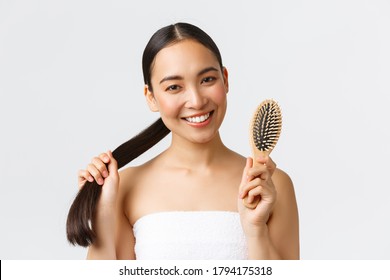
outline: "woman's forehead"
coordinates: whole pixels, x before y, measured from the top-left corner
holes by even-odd
[[[162,49],[156,56],[151,69],[152,71],[152,75],[176,75],[180,72],[190,72],[191,70],[195,72],[199,71],[201,68],[213,66],[219,68],[218,60],[212,51],[200,43],[194,40],[184,40],[170,45]]]

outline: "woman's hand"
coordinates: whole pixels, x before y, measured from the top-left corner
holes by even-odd
[[[238,210],[240,214],[243,229],[248,238],[257,236],[267,227],[267,223],[272,213],[273,208],[275,204],[277,195],[273,182],[271,178],[276,168],[275,164],[270,157],[269,156],[256,158],[256,164],[253,164],[253,159],[248,157],[243,173],[238,200]],[[244,207],[242,199],[248,195],[248,202],[251,203],[257,195],[261,197],[260,201],[254,209],[251,209]]]
[[[101,153],[98,157],[94,157],[88,165],[86,170],[80,170],[78,173],[78,184],[80,189],[84,186],[87,181],[92,182],[95,180],[97,184],[102,185],[102,191],[100,199],[99,204],[107,206],[114,206],[116,202],[116,198],[118,190],[119,182],[119,177],[117,163],[113,157],[111,151],[106,152],[108,153]]]

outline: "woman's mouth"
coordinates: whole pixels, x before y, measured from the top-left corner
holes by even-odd
[[[212,115],[214,111],[213,111],[200,115],[189,117],[185,117],[184,119],[188,122],[195,125],[204,123],[208,120],[209,120]]]
[[[195,123],[201,123],[205,121],[210,117],[210,113],[208,113],[206,114],[194,117],[191,117],[185,118],[188,122]]]

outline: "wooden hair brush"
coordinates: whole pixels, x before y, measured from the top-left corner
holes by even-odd
[[[282,124],[282,116],[280,108],[276,101],[271,99],[267,99],[262,102],[257,108],[253,115],[252,120],[250,126],[250,132],[249,134],[250,144],[254,161],[253,164],[255,166],[259,164],[254,160],[260,156],[260,155],[265,156],[269,155],[275,146],[279,138],[281,132]],[[261,198],[262,197],[258,196],[250,203],[248,203],[248,197],[243,198],[243,204],[248,208],[255,209]]]

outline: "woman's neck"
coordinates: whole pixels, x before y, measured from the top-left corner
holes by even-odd
[[[175,165],[179,165],[185,168],[187,167],[191,169],[196,167],[205,168],[210,167],[214,164],[219,162],[223,156],[225,156],[230,151],[223,143],[218,132],[213,139],[206,143],[194,143],[182,138],[172,134],[172,141],[170,147],[166,150],[166,154],[172,161]]]

